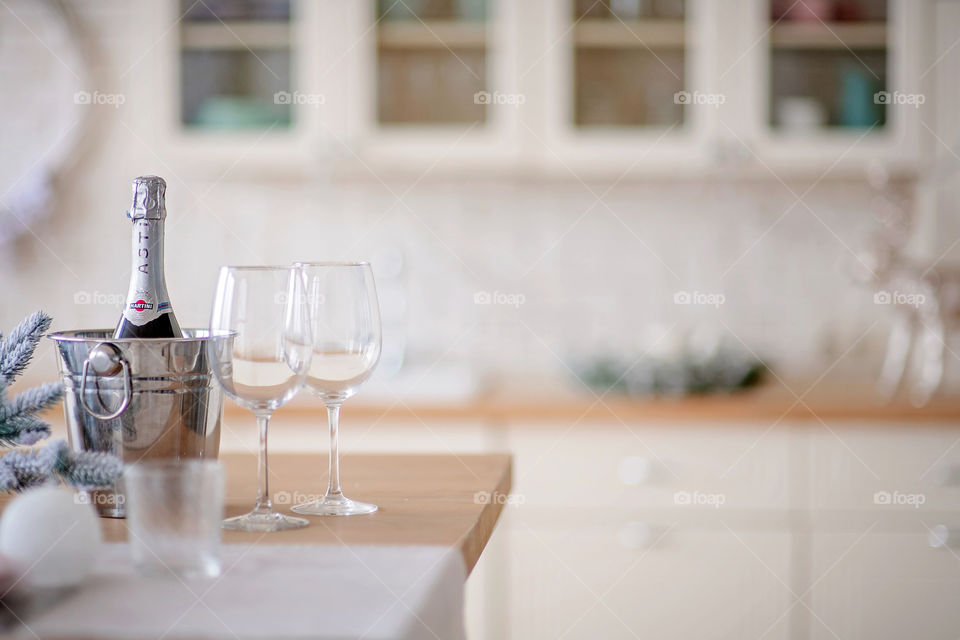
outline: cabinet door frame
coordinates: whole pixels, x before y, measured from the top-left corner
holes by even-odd
[[[183,166],[191,171],[215,175],[236,171],[242,174],[254,172],[258,175],[281,173],[288,176],[291,171],[307,172],[318,162],[314,141],[320,124],[325,117],[329,97],[316,82],[316,62],[324,38],[316,36],[322,10],[318,3],[301,0],[291,0],[290,36],[291,74],[291,92],[324,95],[324,103],[319,105],[306,103],[293,104],[291,125],[282,129],[255,129],[247,131],[212,131],[192,130],[181,122],[182,69],[181,58],[181,12],[179,0],[153,3],[150,22],[153,27],[148,37],[155,41],[158,55],[152,56],[157,62],[150,69],[155,82],[148,83],[165,99],[156,101],[152,143],[177,166]]]
[[[905,105],[887,107],[887,122],[883,131],[849,130],[836,129],[802,136],[776,133],[770,125],[769,100],[772,51],[770,40],[770,0],[742,0],[748,8],[741,41],[752,47],[740,67],[740,84],[750,98],[747,104],[748,114],[740,123],[744,128],[739,133],[755,162],[769,171],[787,178],[795,174],[818,177],[828,172],[862,177],[868,163],[875,160],[884,163],[892,172],[911,174],[916,171],[924,149],[921,120],[932,108],[932,99],[917,107]],[[922,46],[925,30],[931,23],[931,14],[927,0],[888,0],[887,37],[887,89],[912,94],[925,94],[930,85],[921,78],[928,58],[927,47]]]
[[[597,177],[674,176],[678,173],[691,173],[705,168],[708,159],[706,142],[714,129],[713,108],[705,105],[686,106],[683,124],[673,127],[645,126],[577,127],[574,122],[574,65],[575,55],[573,2],[569,0],[541,0],[546,48],[539,63],[544,68],[542,112],[527,114],[540,120],[525,122],[530,156],[549,172],[586,179]],[[717,4],[708,0],[686,0],[684,46],[684,91],[714,92],[711,62],[716,41],[712,24],[720,9]]]
[[[786,180],[797,176],[817,178],[828,172],[860,178],[869,160],[880,160],[895,172],[914,175],[925,151],[936,146],[922,122],[933,122],[933,99],[919,107],[889,108],[886,132],[861,137],[862,131],[832,131],[800,138],[778,135],[768,124],[770,48],[769,43],[769,0],[687,0],[684,90],[725,95],[722,106],[686,106],[683,125],[669,131],[662,127],[578,128],[573,122],[573,0],[491,0],[487,46],[487,89],[524,95],[523,105],[489,107],[486,121],[466,131],[467,126],[389,125],[377,122],[377,38],[375,1],[294,0],[291,20],[292,90],[324,95],[323,105],[296,104],[292,126],[282,131],[191,131],[180,123],[180,2],[172,0],[151,5],[148,34],[159,55],[145,55],[140,71],[151,73],[150,90],[164,97],[149,108],[151,143],[176,165],[212,174],[235,169],[258,175],[314,175],[329,168],[362,174],[437,173],[546,177],[579,180],[635,178],[694,178],[721,169],[727,175]],[[935,23],[932,0],[889,0],[888,88],[933,96],[934,73],[923,75],[933,60],[933,43],[924,38]]]
[[[511,170],[518,154],[517,135],[520,113],[529,106],[496,105],[487,107],[486,121],[474,124],[432,125],[379,123],[377,112],[377,20],[375,0],[344,3],[352,6],[340,9],[349,13],[350,30],[355,36],[352,55],[356,58],[357,77],[341,79],[350,104],[354,106],[351,113],[344,113],[340,122],[352,147],[345,159],[348,165],[360,165],[368,171],[386,170],[437,174],[476,169],[495,171]],[[520,93],[517,70],[523,63],[519,51],[521,38],[529,34],[518,22],[522,4],[508,0],[490,0],[485,51],[487,72],[483,88],[489,92]]]

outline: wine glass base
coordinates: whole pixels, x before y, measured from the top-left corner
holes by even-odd
[[[332,516],[339,516],[358,515],[374,513],[379,509],[376,505],[354,501],[341,495],[336,497],[326,496],[324,498],[296,505],[291,508],[293,512],[305,515]]]
[[[222,528],[228,530],[255,532],[271,532],[302,528],[309,525],[309,521],[303,518],[289,516],[270,510],[255,510],[249,513],[223,520]]]

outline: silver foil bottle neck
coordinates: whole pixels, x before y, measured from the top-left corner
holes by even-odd
[[[126,215],[133,220],[141,219],[162,220],[166,218],[165,199],[166,182],[160,177],[147,175],[135,178],[133,182],[133,203],[131,208]]]

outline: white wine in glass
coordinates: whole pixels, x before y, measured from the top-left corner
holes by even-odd
[[[222,267],[211,314],[210,329],[215,334],[229,335],[230,339],[212,340],[208,346],[211,364],[215,376],[227,395],[242,406],[252,411],[257,419],[260,443],[258,463],[259,487],[255,506],[251,512],[224,520],[223,528],[235,530],[266,532],[304,527],[310,523],[305,519],[281,514],[273,509],[269,493],[267,443],[269,420],[273,411],[290,400],[303,385],[312,353],[309,310],[306,303],[304,272],[296,266],[273,267]]]
[[[339,447],[339,414],[343,402],[354,394],[373,372],[379,360],[381,349],[381,332],[378,302],[372,269],[367,262],[353,263],[298,263],[305,273],[307,284],[307,300],[310,310],[313,351],[306,379],[307,387],[322,399],[327,408],[330,437],[329,472],[328,487],[324,498],[293,506],[292,510],[297,513],[311,515],[353,515],[373,513],[378,506],[352,500],[343,495],[340,484]]]

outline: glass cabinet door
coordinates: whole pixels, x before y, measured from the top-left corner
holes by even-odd
[[[179,80],[180,86],[179,122],[183,128],[190,130],[245,130],[289,127],[292,123],[295,98],[291,84],[291,0],[251,0],[194,2],[181,0]]]
[[[621,127],[651,126],[664,127],[682,123],[684,117],[685,35],[686,0],[574,0],[573,5],[573,119],[576,127],[612,126]]]
[[[932,19],[922,0],[512,0],[371,0],[337,3],[290,0],[170,0],[162,24],[175,24],[179,38],[167,39],[175,98],[163,107],[181,146],[209,141],[209,149],[273,132],[264,143],[303,147],[337,138],[355,141],[366,159],[407,167],[412,158],[429,166],[440,153],[453,165],[504,168],[503,158],[541,170],[599,175],[691,173],[712,168],[717,158],[814,173],[829,167],[862,172],[864,161],[879,158],[908,167],[919,157],[923,114],[933,108],[910,103],[921,100],[924,72],[932,63],[921,45]]]
[[[768,0],[770,57],[769,68],[768,124],[774,132],[799,136],[833,131],[850,130],[883,129],[887,121],[887,110],[892,98],[888,90],[887,0],[808,0],[804,2]]]
[[[471,124],[485,121],[489,97],[485,92],[487,69],[487,28],[488,0],[378,0],[376,16],[377,42],[377,121],[381,124]]]

